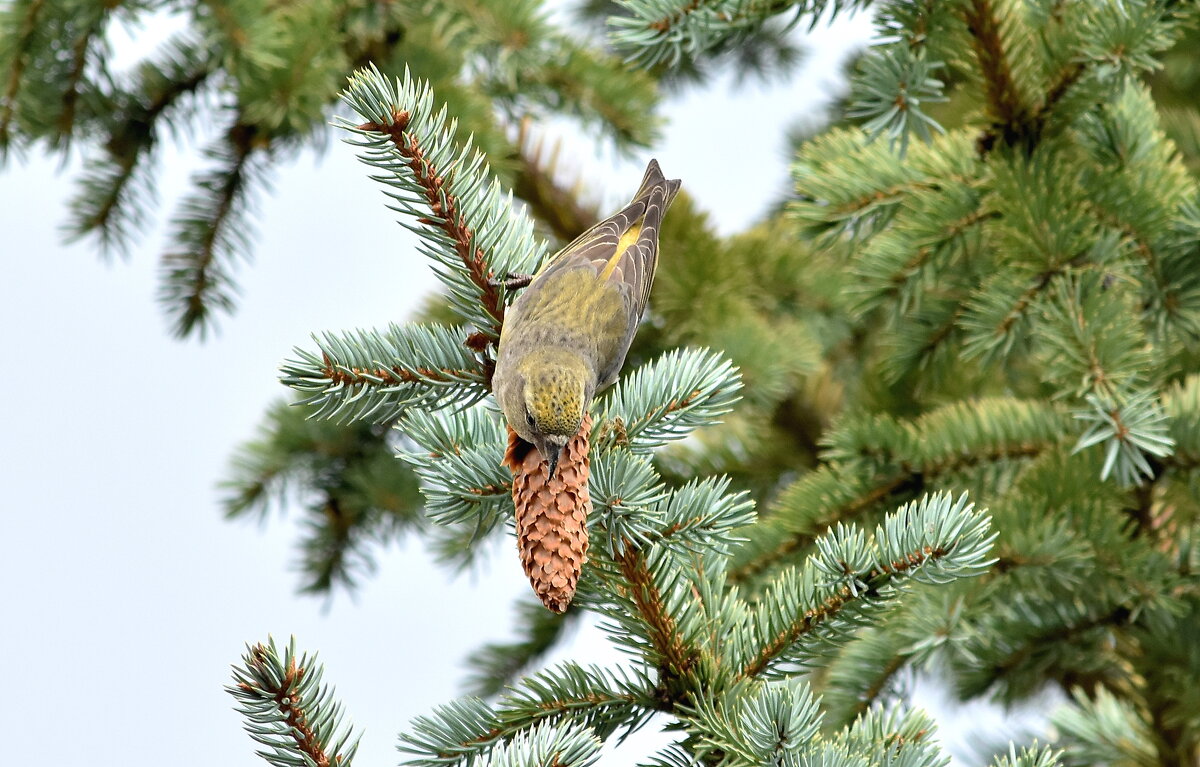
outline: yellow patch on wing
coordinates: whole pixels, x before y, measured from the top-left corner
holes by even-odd
[[[620,237],[613,255],[606,264],[599,276],[601,280],[608,279],[615,270],[624,252],[637,241],[642,225],[642,220],[635,223],[625,232]]]

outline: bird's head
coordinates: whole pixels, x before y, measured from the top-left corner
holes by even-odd
[[[576,355],[549,354],[538,355],[522,366],[524,375],[522,423],[512,424],[521,436],[534,444],[549,463],[550,476],[553,476],[563,448],[569,439],[579,431],[589,395],[587,369],[583,360]]]

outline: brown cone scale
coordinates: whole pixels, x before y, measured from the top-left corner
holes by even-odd
[[[509,443],[502,463],[513,473],[512,493],[515,507],[518,549],[524,569],[536,594],[546,607],[556,613],[564,613],[575,593],[582,566],[586,561],[588,546],[587,517],[592,507],[588,489],[590,416],[585,416],[579,432],[567,442],[553,478],[548,478],[548,464],[536,448],[523,440],[509,427]]]

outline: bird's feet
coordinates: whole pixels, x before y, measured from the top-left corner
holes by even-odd
[[[502,287],[506,290],[516,290],[529,286],[534,276],[530,274],[513,274],[509,273],[504,280],[489,279],[489,284],[495,287]]]

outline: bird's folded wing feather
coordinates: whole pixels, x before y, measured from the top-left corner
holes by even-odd
[[[664,214],[679,187],[679,180],[666,180],[656,161],[651,160],[640,188],[630,203],[626,207],[590,228],[551,259],[537,278],[584,266],[592,267],[599,277],[624,288],[623,292],[630,303],[634,322],[640,319],[647,302],[657,262],[659,229]]]

